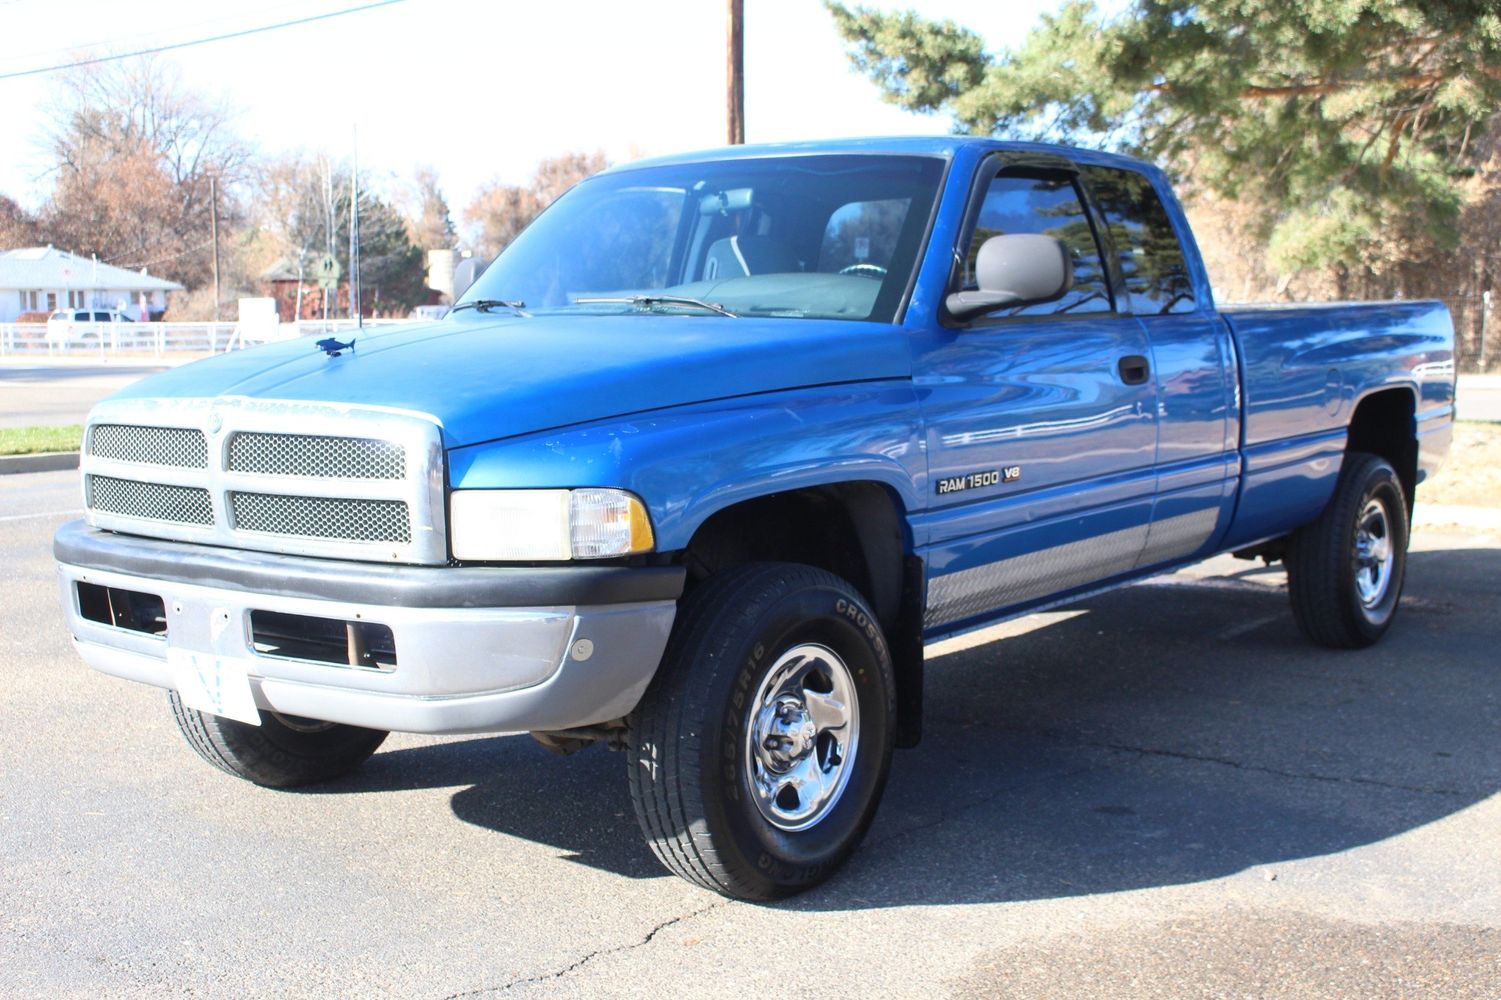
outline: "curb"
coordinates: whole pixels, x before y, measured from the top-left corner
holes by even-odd
[[[22,473],[71,470],[79,467],[79,452],[63,452],[61,453],[45,453],[9,456],[0,456],[0,475]]]

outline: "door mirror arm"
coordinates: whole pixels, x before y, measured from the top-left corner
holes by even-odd
[[[978,289],[955,291],[945,297],[943,307],[948,317],[962,322],[1003,307],[1036,304],[1057,300],[1069,291],[1073,284],[1073,261],[1067,247],[1056,238],[1042,234],[1003,234],[987,238],[979,249],[975,267]]]
[[[1013,293],[978,290],[952,292],[944,298],[944,310],[948,317],[962,322],[1007,306],[1029,304]]]

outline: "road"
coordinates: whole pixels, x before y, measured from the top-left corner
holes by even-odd
[[[0,366],[0,427],[49,426],[81,424],[90,408],[102,398],[150,373],[165,370],[163,365],[52,364],[8,360]]]
[[[662,873],[638,838],[619,755],[595,748],[563,760],[523,738],[392,738],[355,778],[298,794],[261,790],[209,768],[180,742],[160,692],[89,672],[63,635],[47,543],[77,501],[74,473],[11,476],[0,489],[0,692],[0,996],[652,997],[703,996],[1201,997],[1496,997],[1501,991],[1501,683],[1494,656],[1501,613],[1501,538],[1419,534],[1401,620],[1381,647],[1357,654],[1314,650],[1293,632],[1279,573],[1229,559],[929,650],[928,735],[919,749],[899,752],[882,810],[860,855],[825,887],[778,906],[730,903]]]
[[[1501,375],[1461,376],[1457,396],[1457,416],[1463,420],[1501,422]]]

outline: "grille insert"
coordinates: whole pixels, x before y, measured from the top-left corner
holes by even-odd
[[[134,463],[187,468],[207,468],[207,447],[204,433],[193,429],[122,424],[101,424],[93,427],[90,435],[89,453],[100,458]]]
[[[403,501],[297,496],[233,491],[230,496],[235,528],[239,530],[355,541],[408,543],[411,539],[410,519],[407,504]]]
[[[213,525],[213,511],[209,491],[202,488],[150,483],[95,475],[89,477],[90,506],[96,510],[130,517],[199,525]]]
[[[370,438],[242,432],[231,437],[228,452],[228,470],[235,472],[320,478],[398,480],[406,477],[406,456],[403,448],[391,442]]]

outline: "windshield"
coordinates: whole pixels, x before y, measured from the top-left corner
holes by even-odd
[[[578,185],[544,213],[509,246],[462,297],[459,304],[488,300],[523,303],[528,312],[565,311],[580,313],[658,312],[893,321],[916,267],[922,241],[937,200],[944,162],[931,156],[813,155],[734,160],[630,169],[600,175]]]

